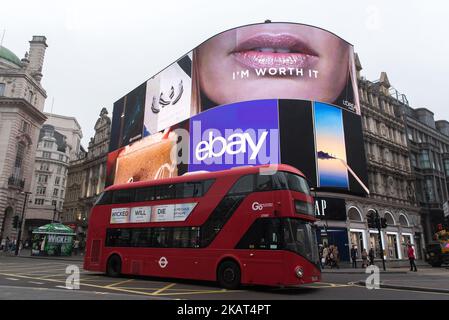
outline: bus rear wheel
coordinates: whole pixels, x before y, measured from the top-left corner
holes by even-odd
[[[121,272],[121,267],[122,265],[120,257],[117,255],[112,255],[108,260],[107,265],[106,272],[108,276],[112,277],[116,277],[120,276]]]
[[[222,262],[219,266],[217,273],[217,279],[220,286],[226,289],[237,289],[240,285],[241,277],[241,273],[240,268],[236,262],[229,260]]]

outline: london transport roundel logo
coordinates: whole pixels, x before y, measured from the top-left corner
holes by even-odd
[[[158,260],[160,261],[158,262],[160,267],[163,268],[165,268],[168,264],[168,259],[167,261],[166,257],[162,257]]]

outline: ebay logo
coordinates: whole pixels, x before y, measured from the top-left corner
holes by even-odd
[[[190,152],[189,171],[196,171],[200,170],[215,171],[227,169],[242,165],[279,164],[279,136],[277,100],[259,100],[236,103],[217,107],[204,112],[190,119]]]

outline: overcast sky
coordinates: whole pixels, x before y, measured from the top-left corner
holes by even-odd
[[[449,6],[444,1],[339,1],[265,0],[249,1],[237,0],[215,1],[175,1],[171,0],[155,1],[78,0],[74,1],[23,0],[19,1],[2,1],[0,15],[0,32],[6,29],[3,45],[13,51],[21,58],[29,46],[28,42],[33,35],[45,35],[49,46],[45,58],[43,85],[48,95],[44,111],[50,112],[54,98],[53,112],[76,117],[82,127],[84,147],[94,133],[93,127],[102,107],[107,107],[111,117],[113,102],[213,35],[230,28],[250,23],[262,22],[267,19],[310,24],[330,30],[354,45],[363,66],[362,75],[371,80],[378,79],[381,71],[387,71],[391,85],[407,96],[412,107],[426,107],[434,111],[436,119],[449,119],[449,101],[447,77],[449,73]]]

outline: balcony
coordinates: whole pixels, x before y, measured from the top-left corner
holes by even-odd
[[[10,176],[8,179],[8,186],[11,187],[15,188],[22,189],[24,188],[25,180],[18,178],[14,176]]]

